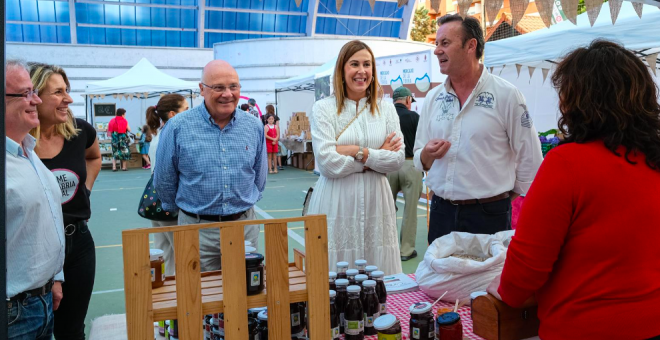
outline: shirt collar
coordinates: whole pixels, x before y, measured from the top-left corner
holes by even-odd
[[[23,151],[23,146],[27,152],[31,153],[36,145],[36,139],[28,133],[24,139],[23,139],[21,144],[17,143],[9,137],[6,137],[6,151],[12,155],[16,157],[20,156],[27,157]]]
[[[210,114],[206,107],[205,102],[202,102],[201,107],[199,111],[204,120],[210,124],[213,125],[217,126],[213,118]],[[230,121],[227,126],[231,125],[240,115],[236,114],[239,109],[237,107],[232,114],[232,119],[231,117]]]
[[[483,64],[479,64],[482,70],[480,77],[473,90],[474,93],[474,90],[480,87],[480,85],[486,81],[490,75],[486,68]],[[448,93],[453,91],[453,89],[451,85],[451,79],[447,77],[447,81],[443,84],[445,88],[445,91]]]

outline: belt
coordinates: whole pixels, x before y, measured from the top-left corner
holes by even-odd
[[[6,300],[8,303],[16,301],[22,301],[27,298],[37,296],[42,296],[47,294],[51,292],[54,282],[52,277],[44,286],[23,292],[16,295]]]
[[[413,157],[407,157],[404,159],[408,160],[412,160],[415,158]]]
[[[87,221],[83,220],[79,220],[81,221],[76,222],[66,225],[64,229],[66,237],[67,236],[71,236],[76,232],[84,232],[88,231]]]
[[[488,203],[505,199],[510,197],[509,191],[504,193],[500,194],[492,197],[479,199],[456,200],[449,200],[442,198],[440,198],[454,205],[470,205],[480,203]]]
[[[238,220],[242,215],[246,213],[246,211],[244,211],[237,213],[229,215],[201,215],[188,212],[182,209],[181,209],[186,215],[204,220],[212,221],[216,222],[233,221]]]

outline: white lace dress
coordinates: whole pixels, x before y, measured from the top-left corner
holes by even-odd
[[[348,261],[352,267],[355,259],[365,259],[370,264],[375,265],[387,275],[402,272],[395,208],[391,190],[385,173],[398,171],[405,162],[405,147],[398,152],[379,150],[389,133],[396,132],[397,138],[402,136],[397,113],[392,103],[384,101],[380,102],[380,113],[371,114],[368,106],[342,134],[337,142],[336,137],[356,115],[356,102],[346,99],[341,115],[337,114],[336,98],[333,96],[316,102],[313,107],[310,121],[313,147],[316,161],[321,175],[316,185],[309,205],[308,214],[327,214],[330,269],[336,271],[336,262],[341,261]],[[369,148],[369,154],[366,164],[356,161],[353,157],[340,155],[336,151],[336,145],[356,145]],[[364,98],[359,103],[360,110],[367,104]],[[375,170],[362,173],[365,166]]]

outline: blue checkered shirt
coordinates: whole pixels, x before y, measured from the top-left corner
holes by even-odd
[[[263,124],[253,116],[235,112],[229,123],[222,130],[214,121],[203,103],[198,106],[177,115],[168,121],[161,132],[156,156],[157,160],[154,176],[154,184],[165,210],[174,211],[178,208],[200,215],[228,215],[247,210],[260,200],[265,187],[267,172],[267,157]]]

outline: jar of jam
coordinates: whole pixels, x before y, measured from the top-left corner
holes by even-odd
[[[291,334],[295,334],[297,335],[303,332],[304,331],[304,327],[302,323],[302,319],[300,307],[299,303],[291,303],[290,306],[291,333]]]
[[[337,263],[337,278],[340,279],[345,279],[347,278],[346,271],[348,270],[348,266],[349,266],[348,262],[343,262],[343,261]]]
[[[345,340],[364,340],[364,311],[360,299],[360,292],[361,290],[359,286],[352,285],[348,287],[348,300],[345,311],[345,323],[344,327],[345,331]]]
[[[432,307],[432,304],[428,302],[420,302],[412,305],[409,310],[411,315],[409,328],[410,332],[410,339],[429,340],[435,340],[435,326],[434,317],[431,311]]]
[[[356,283],[355,276],[359,274],[359,271],[356,269],[348,269],[346,272],[347,278],[349,281],[349,285],[356,285]]]
[[[374,327],[378,333],[378,340],[402,340],[402,331],[400,323],[398,319],[394,315],[390,314],[386,314],[381,316],[374,321]]]
[[[258,315],[263,311],[267,310],[267,307],[255,307],[257,308],[252,308],[248,309],[248,317],[251,317],[258,320]]]
[[[367,275],[369,280],[372,280],[372,274],[373,272],[378,270],[378,267],[374,265],[370,265],[366,266],[365,271],[366,275]]]
[[[246,263],[246,277],[247,295],[253,295],[261,293],[264,289],[264,285],[263,272],[264,267],[263,264],[264,256],[258,253],[250,253],[245,255]]]
[[[307,323],[307,303],[305,302],[301,302],[297,304],[299,304],[299,308],[301,315],[301,327],[304,329],[302,330],[306,329]]]
[[[263,310],[265,311],[261,311],[258,315],[259,327],[258,325],[259,340],[268,340],[268,314],[267,310]]]
[[[349,283],[347,279],[337,279],[336,282],[337,289],[336,292],[337,293],[335,302],[337,307],[337,311],[339,316],[340,334],[345,334],[344,326],[345,322],[345,309],[348,299],[347,288]]]
[[[329,272],[329,289],[332,290],[336,290],[336,286],[335,282],[337,278],[337,274],[338,273],[330,271],[332,272]]]
[[[380,271],[373,271],[372,274],[372,278],[376,283],[376,293],[378,297],[380,305],[380,315],[387,313],[387,293],[385,285],[383,280],[384,276],[384,272]]]
[[[178,339],[178,321],[176,320],[171,320],[170,323],[170,330],[169,335],[170,333],[170,339],[175,338],[173,339]]]
[[[365,274],[366,272],[367,261],[363,259],[359,259],[354,261],[356,268],[359,272],[359,274]]]
[[[355,285],[360,286],[361,290],[360,297],[363,304],[364,307],[364,303],[365,291],[362,285],[364,281],[368,280],[368,276],[364,274],[359,274],[355,276]]]
[[[449,312],[447,313],[441,314],[437,317],[436,322],[436,332],[435,330],[437,340],[463,340],[462,327],[462,323],[459,314],[454,312]]]
[[[150,249],[150,260],[152,289],[164,286],[165,276],[164,251],[159,249]]]
[[[335,340],[340,338],[339,315],[337,310],[336,301],[336,290],[329,290],[330,304],[330,312],[331,334],[331,339]]]
[[[363,284],[364,297],[362,301],[363,302],[364,318],[364,335],[375,335],[378,333],[374,327],[374,322],[380,315],[380,306],[378,298],[375,291],[376,282],[372,280],[365,280]]]
[[[252,318],[248,318],[248,330],[249,340],[258,340],[260,339],[257,327],[258,324],[256,319]]]

